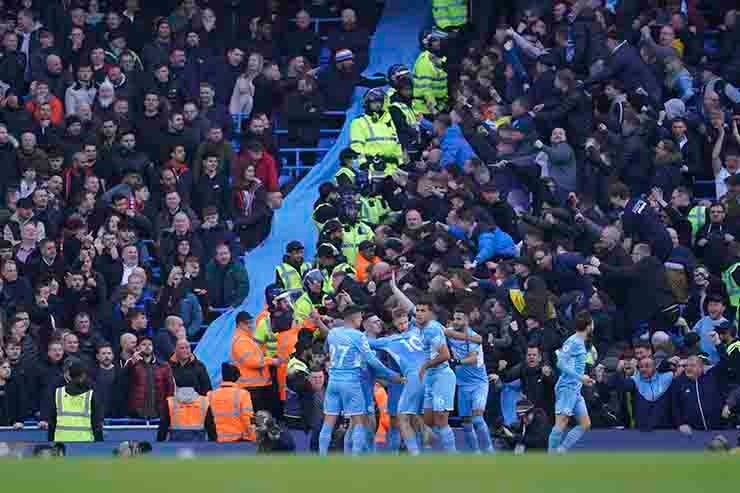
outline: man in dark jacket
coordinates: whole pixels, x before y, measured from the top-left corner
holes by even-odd
[[[577,12],[573,12],[575,16],[570,26],[572,41],[575,48],[572,64],[575,72],[581,74],[588,74],[590,68],[597,60],[606,58],[609,52],[606,43],[606,33],[601,26],[596,21],[593,10],[589,8],[584,8]],[[580,4],[576,3],[574,9]]]
[[[647,143],[647,134],[642,124],[634,111],[629,110],[625,112],[622,124],[622,132],[621,136],[610,135],[611,143],[617,151],[617,171],[620,178],[636,196],[647,192],[653,177],[653,163]]]
[[[234,125],[227,106],[218,102],[213,98],[214,90],[209,84],[201,84],[199,93],[203,117],[209,122],[206,141],[200,144],[196,158],[200,155],[206,147],[210,147],[220,153],[224,153],[223,147],[228,144],[227,140],[231,138]],[[197,175],[196,168],[194,168],[193,172]],[[231,152],[230,143],[229,145],[229,153]],[[224,159],[228,156],[224,154]]]
[[[323,107],[323,102],[314,80],[304,79],[297,82],[297,90],[286,97],[284,105],[284,111],[288,132],[289,147],[316,147],[320,139],[320,132]]]
[[[10,88],[17,94],[21,94],[24,89],[24,77],[27,61],[26,55],[19,50],[19,41],[18,36],[15,32],[11,31],[5,33],[2,39],[2,49],[0,49],[0,80],[10,85]]]
[[[585,272],[589,274],[603,275],[603,283],[607,285],[617,280],[626,288],[625,299],[625,313],[626,325],[632,335],[641,335],[649,325],[653,325],[655,329],[661,330],[670,329],[664,325],[675,323],[675,320],[669,320],[672,312],[671,308],[675,306],[673,294],[667,282],[665,268],[662,262],[651,254],[650,246],[642,242],[634,246],[632,257],[635,265],[624,267],[614,267],[592,258],[590,262],[598,267],[587,266]],[[640,285],[640,289],[633,288]]]
[[[304,56],[312,66],[318,66],[321,43],[319,35],[315,32],[310,15],[306,10],[301,10],[296,15],[295,28],[284,34],[281,53],[287,61],[297,56]]]
[[[35,367],[30,373],[30,379],[28,391],[28,395],[29,415],[40,410],[39,425],[42,429],[48,424],[49,417],[48,413],[50,409],[54,390],[58,387],[64,385],[64,373],[63,369],[64,359],[64,353],[61,341],[53,341],[48,344],[48,348],[45,356],[39,360]]]
[[[5,123],[0,124],[0,162],[5,163],[3,172],[0,176],[0,204],[6,204],[5,197],[7,188],[11,185],[16,185],[20,178],[17,162],[17,155],[15,147],[9,138],[9,129]]]
[[[222,58],[217,58],[210,61],[205,68],[203,81],[208,82],[215,92],[215,99],[219,104],[228,105],[231,98],[236,80],[243,70],[244,51],[238,47],[232,47],[227,53],[225,60]],[[203,105],[201,110],[205,113],[209,108]]]
[[[114,184],[118,184],[125,174],[131,172],[140,173],[143,177],[151,161],[147,154],[138,150],[136,134],[131,130],[120,133],[120,145],[115,149],[111,158],[111,172],[114,177]]]
[[[196,179],[193,191],[192,202],[192,209],[201,217],[208,206],[215,207],[220,217],[226,219],[231,217],[231,210],[230,206],[231,192],[227,175],[218,169],[222,167],[220,164],[218,155],[207,151],[203,156],[201,171],[201,175]]]
[[[162,135],[162,140],[159,147],[164,151],[160,155],[161,162],[164,162],[172,158],[171,151],[177,146],[183,146],[185,151],[186,159],[192,160],[194,156],[200,141],[200,136],[196,129],[186,127],[184,116],[181,112],[173,112],[169,114],[167,130]]]
[[[120,388],[123,380],[123,368],[115,363],[115,358],[112,347],[109,343],[102,343],[96,347],[96,366],[91,369],[90,374],[90,381],[98,400],[101,404],[103,408],[103,413],[106,418],[121,418],[127,415],[125,408],[127,399],[127,389]]]
[[[536,114],[536,120],[550,129],[560,127],[565,129],[568,137],[568,142],[575,147],[582,148],[590,135],[593,127],[593,118],[592,103],[590,99],[582,89],[577,87],[575,76],[572,71],[565,69],[557,72],[555,79],[555,87],[560,91],[562,98],[556,107],[545,109],[541,103],[533,108]]]
[[[344,9],[341,13],[341,23],[340,28],[328,35],[327,45],[332,52],[343,49],[351,50],[356,55],[357,68],[360,73],[367,67],[369,59],[369,49],[370,37],[368,32],[357,25],[357,17],[355,11],[351,9]]]
[[[609,201],[618,210],[622,210],[621,221],[625,239],[624,243],[625,249],[629,250],[638,241],[646,243],[650,247],[651,254],[655,256],[663,263],[667,260],[674,248],[672,239],[664,224],[648,203],[640,198],[632,198],[630,189],[622,183],[613,183],[609,189]]]
[[[512,426],[510,431],[504,429],[504,439],[508,446],[512,448],[517,454],[525,452],[527,450],[536,450],[545,451],[548,447],[548,439],[551,428],[550,418],[542,409],[535,406],[530,400],[525,398],[516,402],[516,411],[518,422]]]
[[[154,40],[143,47],[142,54],[142,60],[145,70],[152,70],[156,64],[167,64],[170,51],[173,45],[171,27],[168,21],[163,17],[157,24],[157,36]]]
[[[222,244],[216,247],[214,259],[206,266],[206,276],[208,287],[209,299],[213,307],[236,307],[249,295],[249,280],[247,272],[240,260],[232,260],[232,256],[228,245]]]
[[[71,396],[77,396],[91,391],[91,387],[88,379],[87,371],[84,365],[78,361],[73,361],[65,372],[64,378],[67,383],[59,386],[63,386],[66,393]],[[90,405],[90,431],[92,431],[94,441],[99,442],[103,442],[103,429],[104,409],[95,391],[92,391],[92,395]],[[63,441],[56,436],[58,416],[57,399],[50,399],[50,405],[48,413],[48,441],[52,442],[57,441]]]
[[[190,386],[194,388],[198,394],[205,395],[212,389],[209,376],[204,364],[195,357],[191,350],[190,344],[186,339],[182,338],[177,341],[174,353],[169,361],[177,388],[183,386],[181,382],[192,382]]]
[[[155,353],[158,358],[163,361],[168,361],[173,354],[178,340],[185,337],[186,333],[183,320],[177,316],[168,316],[164,322],[164,328],[159,329],[154,336],[154,341]]]
[[[517,218],[516,213],[511,205],[506,200],[502,200],[500,190],[495,183],[491,181],[481,187],[480,196],[480,202],[493,219],[494,223],[503,231],[511,236],[514,241],[518,241],[520,236],[516,226],[517,222]]]
[[[604,70],[584,82],[587,87],[610,79],[617,79],[623,84],[628,94],[634,93],[640,88],[648,94],[650,100],[658,104],[661,100],[662,93],[660,85],[647,65],[642,60],[637,50],[626,41],[610,33],[606,43],[611,54]]]
[[[501,374],[501,379],[504,383],[520,380],[522,385],[522,394],[528,399],[533,402],[534,406],[544,411],[552,422],[554,414],[554,387],[557,379],[551,366],[543,364],[540,345],[530,343],[527,348],[526,363],[520,363],[512,367]]]
[[[707,359],[705,354],[688,357],[685,374],[674,382],[672,396],[673,425],[683,433],[690,434],[695,429],[706,431],[719,428],[724,394],[721,384],[722,373],[726,370],[721,364],[706,370],[705,366]]]
[[[355,87],[360,86],[370,88],[381,87],[387,84],[385,78],[377,79],[367,79],[361,75],[361,70],[355,65],[353,52],[346,49],[340,49],[334,56],[334,65],[319,73],[318,80],[321,93],[327,110],[336,111],[344,111],[349,107]]]

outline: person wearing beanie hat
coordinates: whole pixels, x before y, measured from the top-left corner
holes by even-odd
[[[254,441],[256,437],[254,427],[252,423],[254,412],[252,401],[249,392],[238,387],[237,383],[241,375],[238,367],[224,361],[221,366],[222,382],[219,388],[208,392],[207,397],[210,408],[215,418],[216,442]]]
[[[286,248],[286,253],[283,257],[283,261],[275,269],[275,285],[287,290],[302,290],[302,277],[311,269],[311,265],[305,261],[305,247],[300,241],[290,241]]]
[[[515,409],[518,421],[514,423],[510,430],[506,428],[501,429],[504,443],[517,454],[522,454],[529,450],[545,451],[547,449],[548,437],[551,427],[548,416],[544,410],[535,406],[529,399],[524,398],[517,401]]]
[[[338,64],[343,62],[350,61],[354,60],[354,55],[352,51],[348,49],[341,49],[335,52],[335,62]]]
[[[328,44],[333,56],[334,63],[325,70],[320,71],[318,77],[319,89],[323,97],[326,111],[346,111],[352,100],[355,87],[359,86],[371,88],[384,86],[387,82],[382,74],[377,78],[370,79],[363,76],[362,72],[366,65],[367,57],[365,53],[358,53],[359,46],[350,46],[341,39],[337,39],[335,44],[330,40]],[[336,33],[341,37],[343,33]]]

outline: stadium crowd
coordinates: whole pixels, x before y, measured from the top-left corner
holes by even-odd
[[[365,79],[371,35],[382,9],[381,2],[324,0],[283,2],[7,0],[0,3],[0,201],[2,205],[0,255],[0,425],[21,429],[31,419],[58,441],[101,441],[104,418],[160,419],[159,439],[254,440],[253,415],[268,410],[280,426],[293,425],[310,432],[313,449],[371,447],[372,441],[416,451],[436,434],[443,448],[451,450],[447,412],[461,417],[467,447],[526,449],[546,449],[551,428],[564,428],[576,413],[579,433],[591,427],[674,428],[684,433],[733,427],[740,411],[740,348],[736,326],[740,304],[740,67],[740,29],[734,2],[691,0],[431,1],[435,26],[419,34],[421,53],[412,68],[388,60],[388,75]],[[317,228],[316,259],[305,258],[304,237],[288,244],[271,286],[254,293],[242,258],[269,236],[272,217],[287,193],[280,148],[318,148],[327,111],[346,111],[356,86],[367,87],[362,114],[349,124],[350,146],[342,151],[335,180],[321,184],[312,216]],[[221,385],[214,390],[205,367],[190,350],[208,323],[249,296],[266,298],[261,314],[240,313]],[[570,354],[586,361],[580,392],[589,416],[556,405],[556,386],[570,378]],[[443,379],[447,365],[454,367],[458,405],[434,393],[411,405],[402,388]],[[376,373],[344,374],[332,340],[350,338]],[[506,423],[501,397],[515,380],[522,386],[513,423]],[[314,29],[312,17],[340,17],[325,37]],[[357,391],[338,408],[332,380],[343,383],[340,400]],[[585,354],[573,354],[572,337],[585,339]],[[341,335],[340,327],[361,330],[363,339]],[[313,165],[318,152],[302,153],[302,166]],[[277,121],[288,129],[284,140],[273,133]],[[439,326],[442,342],[428,331]]]

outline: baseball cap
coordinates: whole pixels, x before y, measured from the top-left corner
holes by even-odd
[[[390,249],[398,252],[402,252],[403,250],[403,245],[400,239],[394,238],[388,238],[385,243],[385,247],[386,249]]]
[[[534,404],[530,400],[525,398],[526,399],[521,399],[516,402],[516,414],[526,414],[534,408]]]
[[[299,241],[294,240],[294,241],[289,242],[286,247],[286,252],[290,253],[291,252],[295,251],[304,250],[305,248],[303,244]]]
[[[237,314],[236,319],[236,323],[238,324],[242,322],[246,322],[254,320],[254,317],[249,312],[245,311],[241,311]]]
[[[319,246],[317,250],[317,257],[336,257],[337,253],[336,248],[329,244],[326,243]]]
[[[352,159],[357,157],[360,155],[356,151],[348,147],[348,148],[343,149],[340,153],[340,158],[341,160],[348,159]]]

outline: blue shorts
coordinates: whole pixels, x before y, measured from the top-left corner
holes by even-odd
[[[424,401],[424,392],[425,388],[421,381],[419,380],[417,372],[412,372],[413,374],[406,375],[407,381],[403,388],[402,392],[399,399],[398,408],[398,414],[415,415],[419,415],[422,413]]]
[[[324,403],[324,414],[334,416],[342,415],[347,416],[365,415],[367,407],[365,400],[365,395],[361,384],[357,382],[335,382],[330,379],[326,391]]]
[[[363,380],[361,384],[363,394],[366,406],[365,414],[370,415],[375,415],[374,385],[374,381],[370,382],[367,382]]]
[[[388,389],[388,414],[391,416],[397,416],[398,414],[399,402],[404,386],[400,384],[390,383]]]
[[[472,416],[474,411],[482,411],[486,409],[489,387],[488,383],[481,383],[480,385],[472,386],[458,387],[457,398],[458,415],[461,417],[468,417]]]
[[[454,408],[454,399],[456,384],[456,377],[452,369],[447,368],[440,372],[426,373],[424,381],[424,399],[423,406],[424,410],[430,410],[436,412],[451,412]]]
[[[569,390],[556,391],[555,415],[574,416],[579,417],[588,415],[587,407],[584,399],[580,392],[581,391]]]

